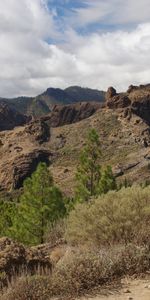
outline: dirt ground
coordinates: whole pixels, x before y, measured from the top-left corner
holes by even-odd
[[[145,279],[138,279],[134,280],[128,279],[127,278],[123,280],[121,290],[109,290],[107,294],[103,293],[106,295],[99,295],[91,297],[83,297],[79,300],[133,300],[150,300],[150,277],[149,277]]]

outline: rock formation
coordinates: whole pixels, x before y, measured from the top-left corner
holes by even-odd
[[[28,248],[17,242],[14,242],[12,239],[4,237],[5,238],[0,238],[0,275],[1,273],[0,280],[0,286],[7,284],[9,280],[10,281],[13,276],[24,273],[35,274],[41,272],[51,272],[52,266],[50,259],[50,255],[51,249],[50,245],[45,245],[41,247],[40,246]]]
[[[31,117],[28,117],[10,108],[6,103],[2,102],[0,102],[0,131],[6,130],[10,130],[17,126],[21,126],[25,124],[31,120]]]
[[[63,125],[75,123],[87,118],[93,115],[96,111],[102,107],[103,106],[99,103],[95,102],[78,102],[80,103],[65,105],[55,105],[52,111],[48,116],[41,118],[49,124],[49,126],[54,127],[63,126]]]
[[[110,87],[107,92],[105,97],[106,101],[106,105],[107,107],[112,109],[123,108],[128,107],[131,103],[131,101],[127,95],[122,93],[123,94],[117,94],[115,89],[112,87]]]

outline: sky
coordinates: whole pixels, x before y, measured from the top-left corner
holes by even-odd
[[[55,87],[64,88],[73,85],[79,85],[85,87],[96,88],[100,90],[107,90],[108,86],[113,86],[119,91],[123,91],[127,89],[130,84],[143,84],[150,83],[150,0],[37,0],[0,0],[0,97],[14,97],[22,95],[30,96],[34,96],[41,93],[49,87]]]

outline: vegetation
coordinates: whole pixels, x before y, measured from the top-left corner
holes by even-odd
[[[36,171],[32,174],[31,178],[29,178],[24,182],[23,193],[18,204],[16,217],[15,215],[12,231],[14,235],[17,239],[22,241],[26,244],[33,244],[44,243],[44,238],[47,227],[49,223],[54,223],[57,219],[61,218],[65,215],[66,211],[64,200],[61,191],[54,185],[52,176],[49,171],[45,163],[40,163],[38,166]]]
[[[106,250],[106,249],[97,250],[81,249],[80,248],[73,251],[57,264],[53,272],[52,276],[38,276],[28,277],[24,276],[14,281],[1,297],[1,300],[26,300],[30,299],[49,300],[56,296],[59,299],[72,299],[70,296],[76,297],[88,291],[90,291],[94,288],[109,283],[113,280],[121,277],[127,275],[140,274],[149,270],[150,266],[149,257],[149,253],[146,247],[141,248],[134,245],[128,245],[130,246],[112,247]]]
[[[59,256],[58,263],[52,261],[53,271],[51,275],[47,274],[39,275],[23,274],[20,278],[16,278],[10,285],[6,291],[0,297],[3,300],[23,300],[32,299],[47,300],[53,297],[63,297],[78,296],[96,287],[107,283],[122,276],[127,275],[139,274],[145,272],[150,269],[150,262],[149,258],[150,252],[150,186],[146,181],[145,185],[134,185],[130,186],[130,182],[126,179],[118,188],[110,166],[102,168],[100,164],[101,154],[101,149],[98,135],[94,128],[89,131],[86,145],[82,151],[76,176],[77,180],[77,187],[75,199],[64,199],[62,193],[54,184],[52,176],[47,167],[44,163],[40,163],[35,172],[24,183],[22,194],[17,201],[0,201],[0,213],[1,217],[0,230],[0,235],[7,235],[27,244],[37,244],[46,241],[54,244],[59,240],[65,240],[66,244],[62,248],[56,247],[54,250],[55,256]]]
[[[107,166],[102,173],[101,168],[99,162],[101,155],[100,143],[98,134],[94,128],[89,131],[86,145],[82,151],[80,157],[80,164],[77,171],[76,177],[78,184],[77,183],[76,196],[77,200],[80,202],[89,200],[90,197],[102,194],[107,192],[110,190],[116,189],[116,183],[110,166]]]
[[[148,243],[150,234],[150,185],[145,188],[139,186],[133,186],[129,188],[123,188],[118,191],[111,191],[105,195],[102,195],[96,199],[88,203],[84,203],[76,205],[75,209],[70,212],[67,223],[66,235],[67,241],[76,244],[88,244],[97,246],[110,245],[116,243],[126,243],[135,242],[139,244]]]

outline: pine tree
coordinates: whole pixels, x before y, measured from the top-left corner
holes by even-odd
[[[102,173],[100,182],[99,187],[99,194],[105,194],[110,190],[116,190],[117,188],[116,180],[113,174],[111,166],[107,166]]]
[[[64,200],[61,191],[54,185],[52,176],[49,171],[45,163],[40,163],[38,166],[36,171],[32,174],[31,178],[26,179],[24,183],[23,192],[18,205],[18,212],[14,220],[14,225],[12,229],[14,236],[21,241],[27,244],[33,244],[44,243],[44,238],[45,232],[49,223],[53,223],[60,218],[63,217],[66,211]]]
[[[80,164],[77,170],[76,178],[78,183],[77,186],[76,194],[76,198],[80,201],[87,200],[92,196],[96,195],[99,183],[101,176],[101,167],[99,163],[99,160],[101,156],[101,152],[100,145],[99,137],[95,129],[91,129],[88,134],[87,141],[87,143],[85,147],[82,151],[80,157]]]
[[[116,181],[111,168],[112,167],[108,166],[102,171],[100,163],[101,154],[100,143],[98,134],[95,129],[91,129],[88,134],[86,146],[84,148],[81,152],[80,159],[80,163],[77,169],[76,177],[77,183],[75,202],[77,201],[81,202],[86,201],[88,201],[90,197],[95,196],[101,195],[101,194],[106,193],[110,190],[113,190],[117,188]]]

